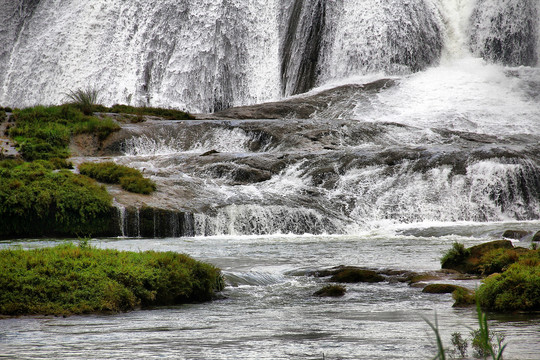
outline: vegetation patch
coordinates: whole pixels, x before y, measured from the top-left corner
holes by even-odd
[[[71,244],[63,244],[56,247],[30,250],[14,249],[0,250],[0,314],[7,315],[51,314],[64,315],[109,312],[116,313],[142,307],[162,306],[211,300],[215,291],[223,289],[223,281],[220,270],[211,265],[196,261],[188,256],[172,252],[128,252],[91,248],[84,242],[78,246]]]
[[[455,302],[452,307],[467,307],[475,304],[476,300],[475,299],[475,293],[472,291],[468,289],[462,287],[458,287],[455,291],[452,292],[452,298],[453,298]]]
[[[113,184],[120,184],[122,188],[128,191],[137,193],[148,194],[156,190],[156,184],[152,181],[144,177],[140,171],[126,166],[118,165],[112,162],[94,163],[87,162],[80,165],[79,168],[80,173],[102,182]]]
[[[483,283],[477,291],[477,299],[481,306],[486,309],[504,312],[517,311],[540,311],[540,250],[535,250],[521,256],[518,261],[509,266],[507,270],[502,273],[492,275],[485,279]]]
[[[29,163],[13,160],[5,160],[0,162],[0,237],[40,236],[44,234],[63,236],[98,234],[108,229],[112,210],[111,197],[103,186],[100,186],[93,180],[66,170],[53,171],[57,166],[50,162],[40,160]]]
[[[196,118],[189,113],[178,110],[173,109],[169,109],[149,107],[136,107],[125,105],[121,105],[117,104],[105,110],[114,113],[127,114],[131,114],[140,116],[145,115],[154,116],[169,120],[192,120]]]
[[[59,106],[38,106],[14,111],[13,116],[16,125],[10,128],[9,134],[17,143],[24,158],[29,161],[41,159],[47,160],[55,158],[66,159],[69,155],[68,147],[72,135],[86,133],[96,134],[101,141],[113,132],[121,128],[110,118],[102,118],[86,115],[75,105],[66,104]]]

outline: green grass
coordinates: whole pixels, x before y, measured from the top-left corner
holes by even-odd
[[[159,117],[170,120],[190,120],[195,119],[191,114],[179,110],[149,107],[136,107],[125,105],[121,105],[117,104],[106,110],[115,113],[129,114],[138,115],[147,115]]]
[[[72,244],[63,244],[56,247],[30,250],[14,249],[0,250],[0,314],[7,315],[47,314],[64,315],[109,312],[113,313],[154,306],[170,305],[211,300],[215,291],[223,289],[223,281],[219,270],[211,265],[199,262],[185,255],[169,252],[129,252],[95,249],[83,243],[79,246]]]
[[[118,165],[112,162],[92,163],[87,162],[80,165],[79,168],[80,173],[102,182],[114,184],[120,184],[122,188],[128,191],[137,193],[148,194],[156,190],[156,186],[154,182],[143,177],[142,173],[138,170],[126,166]]]
[[[73,105],[62,105],[60,106],[38,106],[15,111],[13,115],[15,126],[10,129],[9,134],[17,143],[24,158],[29,161],[40,159],[48,160],[54,158],[64,159],[70,156],[68,148],[72,135],[86,133],[96,134],[102,140],[112,133],[120,129],[119,125],[109,118],[102,119],[92,116],[85,115],[80,109]]]
[[[487,359],[489,355],[492,360],[502,360],[507,344],[504,344],[504,336],[498,334],[493,331],[489,330],[486,314],[481,309],[480,305],[477,302],[477,314],[479,329],[471,332],[473,336],[471,344],[475,351],[475,358],[480,358]],[[424,320],[434,332],[437,346],[437,353],[433,360],[443,360],[447,359],[447,353],[449,353],[451,358],[455,358],[456,354],[461,355],[461,359],[465,357],[468,345],[467,340],[463,339],[460,333],[453,332],[452,337],[452,344],[455,346],[453,350],[445,348],[440,334],[437,316],[435,313],[435,319],[434,323],[425,318]],[[497,343],[493,342],[496,337]]]
[[[29,163],[11,160],[0,161],[0,237],[40,236],[46,234],[66,236],[95,234],[105,230],[109,225],[112,200],[106,189],[87,177],[74,174],[67,170],[53,171],[56,166],[50,162],[39,160]]]

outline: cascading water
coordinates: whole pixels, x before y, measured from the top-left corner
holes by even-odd
[[[331,1],[283,0],[242,2],[231,0],[163,1],[157,6],[144,2],[60,0],[18,1],[0,0],[3,9],[0,36],[5,46],[0,54],[0,103],[22,106],[38,102],[59,102],[69,88],[91,84],[100,89],[105,103],[121,102],[182,107],[191,110],[217,110],[314,90],[287,100],[287,106],[310,107],[309,120],[157,122],[127,126],[119,148],[124,156],[116,160],[138,167],[162,184],[153,205],[194,215],[193,230],[196,234],[349,233],[387,223],[524,220],[540,219],[539,192],[540,70],[536,67],[539,49],[539,1],[425,0],[400,1],[362,0]],[[357,85],[390,76],[393,80],[367,88]]]
[[[104,104],[122,103],[183,108],[193,112],[218,110],[232,106],[250,104],[303,92],[336,80],[376,72],[399,75],[421,70],[439,63],[443,50],[455,54],[457,44],[486,59],[511,65],[535,65],[538,59],[538,1],[413,0],[409,1],[354,0],[336,1],[281,0],[244,2],[232,0],[162,1],[157,5],[140,0],[134,1],[32,0],[0,0],[0,104],[20,107],[40,103],[57,103],[65,100],[65,93],[72,89],[92,86],[99,90]]]

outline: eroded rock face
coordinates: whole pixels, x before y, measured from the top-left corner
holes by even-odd
[[[341,102],[345,104],[347,99],[362,97],[362,93],[372,93],[380,91],[395,85],[397,81],[390,79],[383,79],[374,82],[362,85],[346,85],[314,94],[308,94],[291,98],[277,102],[271,102],[248,106],[237,107],[217,112],[213,114],[204,116],[201,118],[214,119],[276,119],[291,118],[306,119],[312,117],[315,113],[323,111]]]

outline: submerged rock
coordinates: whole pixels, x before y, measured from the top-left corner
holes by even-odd
[[[346,288],[345,287],[341,285],[337,285],[333,284],[334,285],[327,285],[322,288],[314,293],[313,296],[324,297],[339,297],[344,296],[346,292]]]

